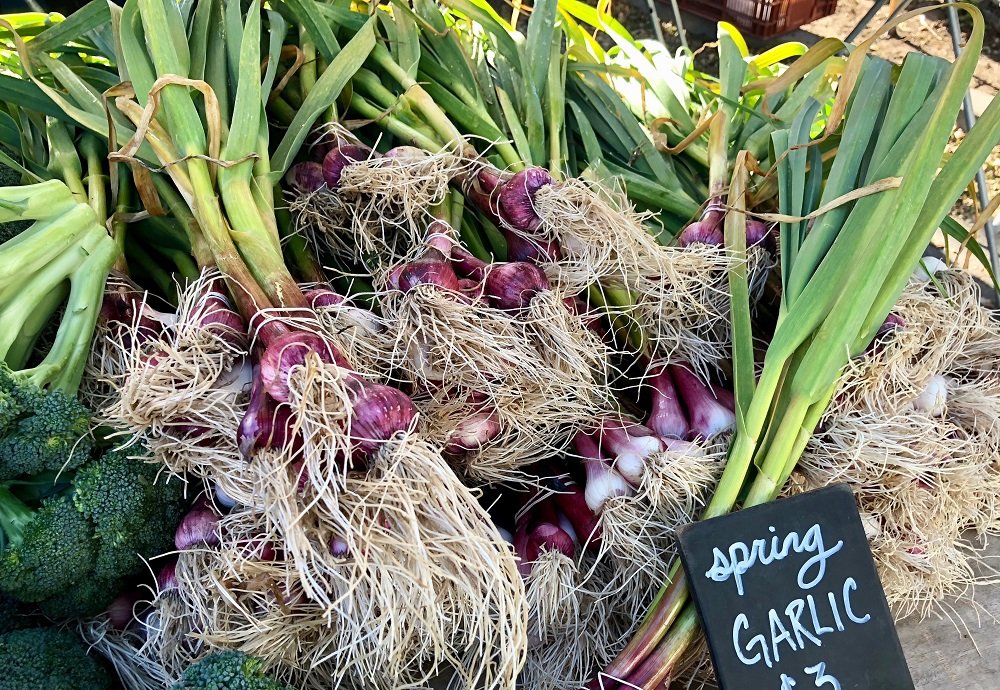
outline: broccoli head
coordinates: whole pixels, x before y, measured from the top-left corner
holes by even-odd
[[[158,466],[131,458],[126,450],[113,450],[79,470],[73,482],[74,490],[73,500],[77,510],[93,524],[97,544],[95,574],[100,579],[118,579],[122,574],[134,571],[137,565],[137,554],[156,555],[172,547],[174,531],[185,510],[182,482],[157,482]]]
[[[24,401],[20,385],[16,381],[12,373],[7,367],[0,365],[0,435],[5,436],[25,412]],[[4,475],[3,465],[0,463],[0,476]]]
[[[53,487],[60,492],[53,496],[28,482],[0,483],[0,589],[23,602],[37,603],[44,613],[58,619],[84,617],[98,613],[107,606],[120,589],[124,578],[145,571],[142,558],[157,555],[171,548],[173,532],[184,511],[183,488],[181,482],[156,482],[156,467],[128,457],[125,451],[112,451],[82,466],[69,480]]]
[[[7,491],[0,491],[0,499],[10,517],[3,526],[8,540],[7,546],[0,555],[0,587],[20,601],[38,603],[65,590],[81,580],[81,576],[92,571],[94,562],[92,528],[84,516],[76,510],[70,498],[62,496],[46,500],[37,511],[32,511]]]
[[[207,656],[188,667],[177,684],[170,690],[295,690],[263,673],[263,661],[238,651],[223,651]]]
[[[0,480],[33,475],[46,471],[56,471],[78,467],[89,458],[93,448],[93,441],[91,433],[91,413],[75,396],[57,389],[45,390],[30,383],[21,381],[5,367],[0,367]]]
[[[0,667],[4,670],[0,677],[0,690],[110,690],[113,686],[111,677],[96,659],[89,655],[82,641],[70,632],[48,628],[33,628],[10,632],[0,635]]]

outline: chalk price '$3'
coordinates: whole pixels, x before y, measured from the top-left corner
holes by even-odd
[[[841,690],[841,686],[838,680],[825,672],[826,664],[821,662],[813,666],[804,667],[803,672],[814,676],[814,687],[819,688],[824,688],[828,687],[832,690]],[[781,676],[781,685],[780,690],[791,690],[799,685],[795,679],[783,673]]]

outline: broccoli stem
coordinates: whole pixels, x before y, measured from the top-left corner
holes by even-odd
[[[78,205],[57,218],[35,222],[32,227],[0,247],[0,303],[6,303],[21,290],[26,276],[39,272],[61,255],[88,236],[95,225],[92,211],[86,206]]]
[[[0,485],[0,536],[4,537],[5,544],[0,544],[0,546],[10,545],[15,546],[19,545],[23,539],[25,526],[33,519],[33,511],[13,494],[6,486]]]
[[[63,304],[69,291],[68,281],[64,281],[40,300],[28,318],[23,324],[16,338],[8,350],[4,359],[9,368],[14,371],[22,369],[28,361],[39,336],[61,304]]]
[[[104,234],[99,243],[80,266],[70,277],[71,289],[65,313],[60,324],[52,347],[38,367],[24,371],[20,374],[39,387],[46,386],[73,395],[77,392],[84,372],[91,341],[102,303],[105,284],[107,276],[118,256],[117,246],[110,236]]]
[[[94,227],[76,249],[65,252],[33,275],[28,274],[23,278],[17,293],[0,307],[0,354],[6,362],[8,352],[26,323],[45,301],[47,297],[72,275],[87,257],[87,254],[101,242],[100,228]],[[14,366],[9,361],[8,366]]]

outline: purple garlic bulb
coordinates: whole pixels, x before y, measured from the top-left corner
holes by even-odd
[[[326,184],[323,165],[319,162],[310,161],[306,161],[295,164],[286,175],[286,179],[287,183],[304,194],[311,194],[316,192],[323,188]]]
[[[482,409],[474,412],[464,419],[460,421],[450,436],[444,448],[444,452],[451,455],[459,455],[478,450],[499,436],[501,429],[499,420],[496,410]]]
[[[407,291],[411,290],[418,285],[425,284],[435,285],[441,288],[456,292],[460,291],[459,279],[448,258],[437,249],[429,247],[420,257],[404,265],[398,273],[399,290]]]
[[[317,287],[305,291],[304,295],[309,302],[312,309],[317,310],[327,307],[338,306],[345,302],[347,299],[331,289],[324,287]]]
[[[345,368],[349,368],[347,361],[334,347],[318,335],[306,332],[290,332],[275,338],[268,344],[259,362],[259,376],[265,391],[278,402],[288,402],[290,393],[288,383],[289,374],[294,367],[302,365],[310,353],[316,353],[323,362],[336,364]]]
[[[575,554],[576,547],[573,539],[565,530],[554,524],[546,522],[538,525],[530,532],[528,539],[528,553],[535,552],[540,554],[545,550],[558,552],[571,557]]]
[[[367,160],[378,155],[369,148],[362,145],[344,144],[330,150],[325,156],[323,162],[323,176],[327,186],[332,190],[338,190],[344,168],[351,164]]]
[[[203,544],[210,546],[218,545],[220,542],[218,530],[219,526],[219,518],[214,511],[207,507],[196,507],[187,513],[182,519],[175,532],[174,543],[178,550],[187,550]]]
[[[243,459],[250,459],[256,450],[266,448],[284,448],[291,445],[294,450],[302,441],[294,432],[294,422],[290,408],[285,405],[279,405],[267,392],[259,375],[255,375],[249,405],[237,429],[237,442]]]
[[[533,232],[540,226],[541,220],[534,208],[534,197],[539,189],[554,182],[553,178],[545,169],[537,167],[531,167],[518,172],[508,181],[502,185],[499,195],[499,207],[504,218],[513,228],[526,232]]]
[[[522,262],[491,265],[485,279],[485,291],[492,305],[501,309],[518,310],[526,308],[537,294],[550,290],[550,285],[543,270],[533,264]]]
[[[350,380],[349,386],[352,400],[352,413],[349,432],[353,448],[353,455],[356,460],[365,461],[397,434],[409,430],[417,414],[417,410],[410,398],[400,390],[381,384],[370,382],[354,375]]]
[[[534,263],[557,262],[561,255],[558,243],[554,241],[541,239],[535,240],[530,240],[515,232],[506,229],[503,233],[507,243],[507,257],[510,262],[527,262]]]
[[[687,247],[696,244],[702,244],[710,246],[722,246],[724,243],[724,234],[718,225],[713,225],[704,220],[700,220],[689,225],[683,229],[677,238],[679,247]]]
[[[771,228],[763,222],[755,219],[748,219],[746,227],[746,247],[760,246],[772,255],[776,253],[776,245],[774,235]]]

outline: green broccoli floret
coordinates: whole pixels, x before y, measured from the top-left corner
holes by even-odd
[[[215,653],[196,662],[185,671],[178,683],[173,686],[170,690],[295,690],[290,687],[262,673],[263,661],[238,651],[224,651]]]
[[[111,677],[95,658],[89,655],[82,641],[70,632],[47,628],[32,628],[0,634],[0,685],[0,690],[110,690],[113,686]]]
[[[92,528],[86,518],[76,510],[70,498],[62,496],[46,500],[37,511],[33,511],[6,489],[0,488],[0,523],[6,535],[7,545],[0,555],[0,587],[20,601],[36,603],[62,592],[80,580],[80,574],[92,571],[94,562]]]
[[[23,396],[16,393],[20,389],[11,372],[5,366],[0,366],[0,434],[6,435],[8,431],[24,413]]]
[[[52,497],[38,487],[46,481],[0,483],[0,589],[21,601],[38,604],[44,613],[56,619],[92,616],[106,607],[121,588],[123,579],[145,570],[142,558],[157,555],[171,548],[173,531],[184,512],[181,482],[156,482],[156,467],[128,457],[125,451],[113,451],[81,467],[69,480],[55,486],[48,478],[48,487],[62,492]]]
[[[58,390],[45,391],[31,384],[18,381],[10,371],[0,366],[0,422],[5,434],[0,440],[0,480],[34,475],[47,471],[58,471],[77,467],[90,457],[94,441],[90,432],[91,413],[74,395]]]
[[[75,507],[94,525],[94,532],[98,545],[94,575],[103,579],[118,579],[123,572],[132,572],[137,566],[137,554],[156,555],[171,548],[174,531],[185,509],[182,482],[157,481],[158,467],[129,457],[126,449],[111,451],[79,470],[73,482]]]

